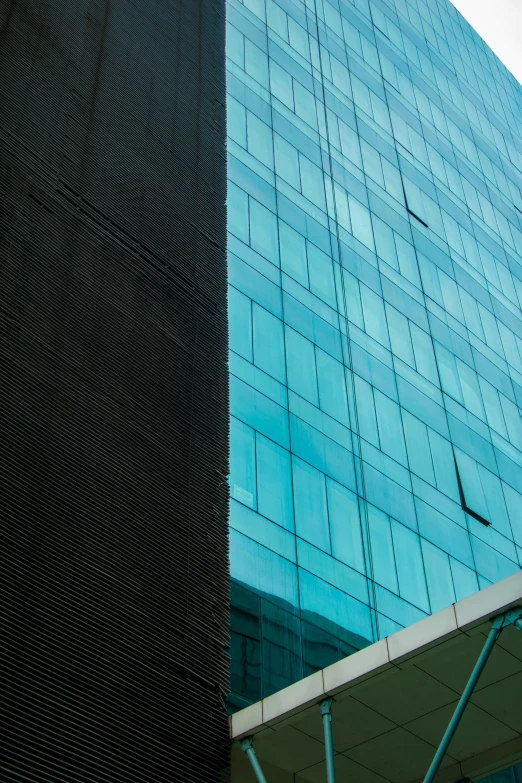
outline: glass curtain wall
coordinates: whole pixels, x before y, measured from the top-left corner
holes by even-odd
[[[521,87],[448,1],[428,0],[227,0],[229,304],[231,396],[231,478],[232,678],[231,710],[247,705],[519,569],[522,562],[522,202]]]

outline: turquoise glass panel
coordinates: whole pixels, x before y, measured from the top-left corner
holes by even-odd
[[[259,699],[520,569],[522,551],[522,88],[447,0],[241,0],[228,0],[227,44],[229,329],[230,333],[231,632],[232,709]],[[522,783],[519,773],[512,772],[487,783]]]
[[[262,514],[283,527],[290,530],[294,530],[294,520],[291,465],[290,452],[258,433],[256,440],[257,474],[258,508],[260,514]]]

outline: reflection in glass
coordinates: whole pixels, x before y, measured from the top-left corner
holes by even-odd
[[[468,26],[462,36],[460,16],[442,0],[416,0],[422,24],[415,33],[404,3],[394,3],[395,22],[385,8],[365,1],[303,5],[299,0],[231,0],[227,31],[230,386],[231,599],[231,710],[253,702],[519,569],[522,563],[522,208],[520,154],[520,88]],[[512,771],[487,783],[522,783],[519,772]]]

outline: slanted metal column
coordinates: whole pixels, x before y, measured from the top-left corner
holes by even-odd
[[[486,641],[459,701],[433,760],[424,779],[424,783],[431,783],[437,773],[466,708],[470,698],[498,638],[503,628],[508,625],[513,624],[517,629],[522,630],[522,608],[518,608],[497,617],[493,621]]]
[[[253,745],[253,737],[247,737],[241,741],[240,746],[243,751],[247,754],[258,783],[267,783],[266,779],[264,775],[256,755]]]
[[[332,732],[332,717],[331,712],[332,698],[327,698],[319,704],[321,710],[324,734],[325,753],[326,759],[327,783],[335,783],[335,777],[334,754]]]

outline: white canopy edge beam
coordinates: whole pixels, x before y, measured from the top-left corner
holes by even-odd
[[[335,768],[351,769],[370,783],[412,783],[423,778],[479,654],[494,617],[522,604],[522,572],[519,572],[294,684],[231,716],[230,727],[233,741],[254,735],[257,753],[269,783],[285,781],[288,773],[298,781],[315,780],[320,760],[324,769],[324,748],[318,702],[333,698]],[[475,779],[522,760],[522,689],[522,637],[513,627],[503,632],[472,697],[468,711],[444,760],[436,781],[456,781],[463,778]],[[242,769],[240,780],[249,781],[234,748],[232,774]],[[364,728],[359,717],[364,713]]]

